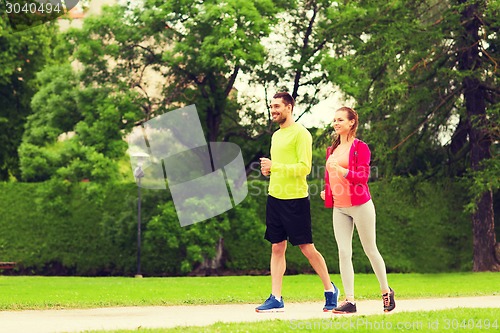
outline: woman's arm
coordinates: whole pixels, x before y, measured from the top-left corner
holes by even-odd
[[[370,169],[371,153],[369,148],[367,144],[363,142],[359,141],[355,149],[353,158],[355,159],[352,164],[353,168],[348,171],[346,177],[350,182],[355,183],[367,183],[370,175]]]

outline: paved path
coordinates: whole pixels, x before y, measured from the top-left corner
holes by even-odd
[[[0,332],[19,333],[39,333],[80,332],[88,330],[100,330],[152,328],[183,326],[204,326],[219,322],[248,322],[272,319],[290,320],[293,326],[293,320],[316,319],[328,319],[335,315],[331,313],[325,313],[321,311],[323,303],[286,303],[286,311],[282,313],[257,313],[253,310],[257,304],[196,306],[168,306],[104,308],[79,310],[54,310],[0,311]],[[500,307],[500,296],[485,296],[479,297],[444,298],[434,299],[397,300],[397,307],[392,313],[408,311],[436,310],[463,307],[468,308]],[[357,301],[358,311],[355,316],[363,315],[382,314],[382,301]]]

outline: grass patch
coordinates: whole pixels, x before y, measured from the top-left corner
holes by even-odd
[[[500,309],[496,308],[487,309],[457,309],[423,312],[404,312],[387,315],[357,316],[352,317],[336,316],[327,319],[323,318],[304,320],[270,320],[246,323],[217,323],[213,325],[202,327],[179,327],[167,329],[148,329],[105,331],[91,331],[95,333],[122,333],[139,332],[150,333],[197,332],[209,333],[230,332],[267,332],[322,331],[371,333],[375,332],[393,332],[397,331],[414,332],[462,332],[466,331],[473,332],[494,332],[500,329]]]
[[[260,304],[270,294],[271,282],[269,276],[190,277],[145,278],[139,279],[120,277],[52,277],[0,276],[0,310],[48,309],[162,305],[188,305],[246,303]],[[388,274],[389,284],[396,292],[397,298],[403,299],[435,297],[478,296],[500,294],[500,273],[480,273],[418,274]],[[288,302],[323,301],[323,291],[320,279],[315,275],[295,275],[284,277],[283,295]],[[356,279],[356,296],[358,300],[369,299],[380,299],[378,281],[373,274],[357,274]],[[332,280],[342,289],[339,275],[331,274]]]

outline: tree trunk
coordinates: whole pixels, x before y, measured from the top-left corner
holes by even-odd
[[[462,13],[462,22],[464,29],[462,38],[459,44],[460,51],[459,60],[459,70],[464,71],[476,72],[476,75],[471,75],[463,79],[463,91],[466,109],[469,133],[471,165],[473,171],[478,171],[481,167],[480,163],[484,160],[491,158],[491,150],[492,140],[487,130],[486,103],[486,92],[481,84],[479,72],[481,68],[481,62],[479,46],[480,40],[479,32],[481,27],[480,15],[478,11],[479,5],[475,3],[467,7]],[[496,259],[495,252],[496,239],[494,225],[493,196],[491,191],[483,193],[477,205],[477,209],[472,215],[473,241],[473,271],[482,271],[499,270],[500,266]]]
[[[477,206],[477,211],[472,215],[473,231],[473,245],[474,249],[473,262],[473,271],[477,272],[484,271],[498,271],[500,267],[499,263],[497,261],[495,253],[496,239],[494,227],[493,198],[492,191],[484,193]]]
[[[188,276],[202,276],[219,275],[224,266],[225,261],[224,248],[224,240],[221,236],[218,241],[216,245],[216,253],[214,258],[210,259],[205,259],[203,263],[202,263],[191,272]]]

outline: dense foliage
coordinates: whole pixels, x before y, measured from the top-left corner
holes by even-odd
[[[30,104],[33,96],[37,91],[38,86],[35,80],[36,73],[46,65],[55,62],[52,58],[51,51],[58,39],[57,27],[52,24],[48,24],[24,31],[15,33],[5,16],[0,13],[0,135],[0,181],[7,181],[12,178],[19,179],[21,174],[19,166],[18,148],[21,142],[27,117],[33,112]]]
[[[91,183],[58,184],[58,192],[65,195],[63,201],[53,201],[55,197],[50,194],[55,184],[3,183],[0,187],[0,215],[4,217],[0,221],[0,258],[19,263],[14,273],[60,275],[134,275],[136,270],[137,232],[137,188],[133,183],[106,187],[104,196],[98,200],[88,192]],[[258,274],[267,273],[269,265],[270,246],[264,239],[264,211],[266,182],[254,181],[249,184],[249,195],[241,205],[223,215],[185,228],[180,227],[174,208],[165,191],[143,190],[142,219],[143,223],[142,272],[146,276],[240,273]],[[461,187],[453,184],[424,182],[414,179],[395,178],[391,181],[373,182],[372,187],[373,197],[377,208],[378,244],[390,272],[434,272],[471,270],[471,252],[472,246],[467,217],[460,212],[464,199]],[[311,186],[313,232],[316,246],[325,256],[330,272],[338,272],[337,250],[333,236],[330,210],[324,208],[315,188],[321,185],[316,179]],[[313,272],[298,248],[290,247],[287,257],[287,273]],[[214,257],[219,231],[223,234],[225,260],[222,268],[199,270],[205,259]],[[356,236],[354,246],[354,264],[357,272],[371,272],[371,267]],[[51,208],[47,210],[47,202],[51,202]]]
[[[14,258],[36,272],[50,272],[50,265],[61,265],[65,273],[90,274],[128,274],[133,271],[135,194],[132,190],[126,138],[133,131],[140,131],[145,121],[184,105],[196,104],[207,141],[227,141],[239,144],[250,176],[259,157],[268,155],[272,126],[265,102],[276,89],[287,89],[298,99],[297,120],[321,100],[340,91],[359,112],[361,124],[358,135],[370,145],[375,172],[374,195],[379,201],[380,239],[392,235],[382,245],[397,239],[396,251],[387,248],[388,268],[397,271],[440,271],[433,261],[426,263],[423,257],[439,257],[444,261],[443,270],[470,267],[466,259],[472,250],[475,270],[494,270],[500,267],[494,252],[496,242],[494,210],[500,186],[498,77],[499,3],[491,1],[434,0],[404,1],[258,0],[127,1],[103,9],[102,15],[85,17],[82,28],[56,34],[52,24],[15,34],[0,20],[0,103],[0,180],[34,183],[4,184],[8,195],[0,209],[11,210],[11,196],[26,202],[14,214],[20,222],[36,217],[35,229],[20,228],[29,240],[26,253],[14,246]],[[144,269],[153,274],[192,274],[228,269],[268,269],[268,244],[256,236],[263,227],[263,192],[221,216],[182,230],[177,227],[175,209],[166,191],[148,195],[144,235]],[[322,165],[331,129],[310,129],[315,139],[314,164]],[[4,219],[2,250],[25,239]],[[298,271],[310,268],[291,248],[289,269]],[[237,80],[248,80],[256,95],[236,91]],[[315,201],[319,221],[329,220]],[[325,241],[318,245],[334,252],[334,244]],[[473,249],[459,245],[468,244],[472,229]],[[32,254],[40,254],[40,262],[31,262]],[[322,178],[317,168],[311,178]],[[435,223],[420,223],[419,216]],[[330,232],[317,232],[319,239]],[[63,215],[67,225],[58,225]],[[464,222],[470,212],[472,223]],[[87,254],[97,250],[96,258]],[[115,198],[114,189],[123,196]],[[360,270],[366,265],[358,261]]]

